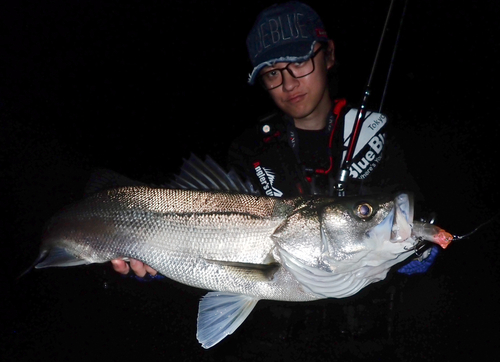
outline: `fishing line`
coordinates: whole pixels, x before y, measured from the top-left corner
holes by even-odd
[[[499,213],[494,216],[480,225],[470,232],[461,236],[455,235],[453,235],[453,240],[451,241],[461,240],[469,237],[476,232],[481,228],[490,223],[494,220],[497,219],[500,215],[500,213]]]

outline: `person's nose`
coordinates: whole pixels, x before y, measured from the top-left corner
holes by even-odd
[[[282,70],[283,84],[283,89],[287,91],[291,91],[297,87],[299,83],[299,80],[291,75],[288,69],[287,69],[283,71]]]

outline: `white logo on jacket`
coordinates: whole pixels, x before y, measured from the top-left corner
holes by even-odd
[[[383,128],[387,122],[385,115],[373,111],[365,120],[362,125],[353,155],[349,176],[356,179],[363,179],[367,177],[380,162],[382,158],[382,153],[385,142],[385,133],[382,132]],[[343,159],[346,157],[349,144],[355,123],[358,109],[352,109],[345,115],[344,140],[344,145],[346,149],[343,154]]]
[[[275,173],[270,169],[260,166],[260,162],[256,162],[254,165],[255,172],[258,179],[262,186],[262,188],[267,196],[282,197],[283,192],[274,187]]]

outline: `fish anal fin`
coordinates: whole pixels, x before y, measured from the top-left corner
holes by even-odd
[[[197,327],[197,338],[203,347],[208,349],[218,343],[228,335],[232,334],[243,322],[246,319],[257,303],[259,299],[250,296],[232,293],[216,292],[209,292],[200,300]]]
[[[49,267],[66,267],[82,265],[90,264],[90,262],[86,260],[78,258],[73,255],[68,253],[66,249],[59,247],[53,247],[47,252],[45,252],[45,257],[36,264],[35,267],[37,269]]]

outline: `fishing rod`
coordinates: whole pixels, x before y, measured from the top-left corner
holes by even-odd
[[[375,57],[363,95],[361,103],[357,113],[356,118],[346,156],[338,173],[335,188],[339,197],[345,196],[346,188],[349,177],[349,170],[354,152],[361,129],[362,124],[366,118],[367,109],[366,109],[368,98],[371,93],[371,85],[377,64],[383,42],[394,3],[394,0],[391,1],[377,49]],[[406,0],[400,23],[397,38],[393,50],[391,62],[388,73],[379,110],[380,113],[384,99],[391,70],[399,38],[403,18],[405,14],[406,6],[408,0]]]
[[[391,75],[395,57],[396,52],[399,42],[402,27],[404,18],[405,17],[408,0],[405,0],[404,6],[402,12],[394,46],[388,71],[380,103],[378,113],[381,113],[387,90],[390,76]]]

